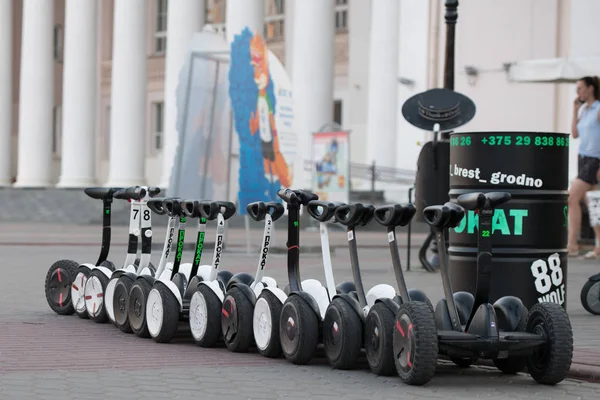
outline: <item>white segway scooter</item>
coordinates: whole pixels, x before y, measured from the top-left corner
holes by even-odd
[[[188,316],[192,321],[192,306],[194,297],[205,283],[214,284],[223,290],[233,274],[226,271],[218,271],[223,245],[223,238],[226,221],[235,214],[236,210],[234,203],[223,201],[189,202],[185,204],[187,211],[195,216],[200,216],[199,235],[204,233],[206,220],[217,220],[217,232],[214,253],[213,264],[199,266],[199,257],[197,264],[185,264],[185,270],[174,265],[171,274],[162,274],[149,293],[146,308],[146,316],[148,329],[151,336],[156,342],[170,342],[177,331],[178,322]],[[173,209],[175,213],[184,213],[174,205]],[[190,203],[195,204],[196,211],[189,207]],[[164,206],[169,207],[168,202]],[[218,321],[216,326],[220,328]]]
[[[104,293],[108,281],[114,270],[114,265],[110,268],[103,266],[98,266],[91,264],[83,264],[78,267],[75,279],[71,289],[71,296],[74,306],[76,314],[81,318],[85,319],[90,318],[96,322],[106,322],[106,313]],[[137,186],[119,190],[113,194],[113,199],[129,199],[139,201],[143,198],[149,196],[149,189]],[[137,238],[133,238],[130,232],[129,241],[129,246],[135,246],[134,249],[137,249]],[[92,278],[93,273],[92,283],[88,286],[88,278]],[[151,189],[153,193],[159,189]],[[132,263],[135,261],[135,252],[133,258]],[[141,220],[141,215],[135,217]],[[133,205],[132,207],[132,216],[133,214]]]
[[[273,358],[281,355],[283,342],[290,348],[294,345],[298,345],[299,338],[292,333],[292,338],[287,336],[288,328],[286,324],[281,331],[280,322],[281,314],[283,305],[289,300],[289,296],[306,296],[314,307],[318,309],[320,303],[324,303],[328,297],[328,292],[334,293],[342,291],[354,290],[354,286],[349,282],[343,282],[336,288],[334,283],[328,237],[328,229],[326,224],[332,217],[337,204],[325,202],[317,202],[318,197],[313,193],[301,190],[281,189],[277,195],[286,202],[288,211],[287,264],[289,285],[283,290],[270,286],[263,289],[256,302],[253,314],[253,330],[255,342],[258,350],[264,356]],[[300,209],[302,205],[307,206],[311,201],[315,201],[308,213],[320,221],[320,229],[323,264],[327,285],[327,289],[316,279],[306,279],[300,283],[299,252],[299,223]],[[293,318],[290,323],[295,326]],[[281,338],[285,332],[286,338]],[[322,208],[320,214],[318,208]]]
[[[84,289],[79,283],[72,286],[80,264],[75,261],[66,259],[62,259],[52,264],[47,273],[45,281],[45,293],[47,302],[53,311],[60,315],[72,315],[75,311],[71,298],[71,290],[79,291]],[[102,236],[100,256],[94,265],[105,267],[114,271],[114,264],[107,260],[111,242],[111,208],[114,194],[123,188],[90,187],[83,190],[92,199],[102,200],[103,204]]]
[[[89,287],[86,283],[87,310],[93,310],[94,306],[89,302],[96,301],[96,312],[90,315],[99,322],[105,322],[108,318],[114,325],[115,321],[114,312],[114,291],[118,278],[123,274],[129,271],[146,271],[153,274],[154,266],[150,263],[152,235],[150,213],[146,205],[147,200],[159,193],[160,189],[152,187],[131,187],[115,194],[115,198],[126,200],[130,203],[129,243],[123,267],[109,274],[103,273],[106,271],[93,271],[94,279],[90,280]],[[141,255],[137,257],[139,238],[141,237]]]
[[[284,214],[284,206],[278,202],[254,202],[247,205],[247,211],[250,217],[256,221],[265,221],[264,234],[256,273],[253,279],[251,276],[249,284],[238,279],[239,275],[234,276],[227,286],[227,291],[224,298],[221,316],[222,334],[226,345],[229,350],[235,352],[247,352],[254,342],[253,325],[253,310],[257,298],[266,286],[277,288],[277,282],[272,278],[263,276],[270,245],[273,240],[274,222]]]

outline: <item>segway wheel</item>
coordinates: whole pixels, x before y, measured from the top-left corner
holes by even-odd
[[[567,314],[561,306],[555,303],[537,303],[530,310],[527,322],[527,332],[543,335],[546,339],[546,343],[537,348],[527,359],[527,367],[529,373],[535,381],[541,384],[554,385],[564,380],[569,372],[573,355],[573,337],[572,328]]]
[[[393,348],[393,338],[395,319],[394,313],[383,303],[376,303],[369,311],[365,323],[365,339],[364,344],[367,360],[371,371],[377,375],[390,376],[395,375],[396,371]]]
[[[105,267],[112,271],[116,270],[115,265],[112,261],[106,260],[105,260],[101,262],[99,266]]]
[[[98,323],[103,323],[109,321],[104,302],[104,297],[105,289],[108,283],[109,279],[104,273],[99,270],[95,269],[91,273],[87,280],[84,291],[86,309],[90,319]]]
[[[128,313],[129,292],[134,282],[126,275],[122,275],[117,281],[114,291],[113,302],[113,314],[115,319],[115,323],[120,330],[125,333],[133,333],[129,322]]]
[[[52,264],[47,273],[45,280],[45,293],[47,302],[50,307],[56,314],[63,315],[72,315],[74,312],[74,307],[71,300],[71,286],[76,275],[76,271],[79,265],[78,263],[72,260],[59,260]]]
[[[253,306],[251,302],[239,288],[235,287],[231,287],[224,298],[221,315],[221,325],[223,338],[228,349],[233,352],[248,352],[249,348],[253,345]]]
[[[502,359],[493,359],[493,362],[497,369],[506,374],[512,375],[525,371],[527,360],[527,356],[510,356]],[[498,321],[500,329],[507,331],[524,332],[527,328],[528,311],[523,304],[519,301],[520,305],[522,308],[517,326],[513,328],[509,326],[506,327],[502,326],[500,318]],[[505,318],[502,323],[506,324],[508,322]],[[499,315],[498,310],[496,310],[498,316]]]
[[[600,315],[600,281],[594,281],[588,280],[583,287],[581,291],[580,297],[582,305],[586,311],[592,314],[596,315]]]
[[[279,321],[281,313],[282,304],[278,297],[270,291],[263,290],[255,303],[253,315],[253,329],[254,339],[257,349],[263,356],[271,358],[278,358],[282,353],[279,329]]]
[[[179,321],[180,311],[180,305],[176,297],[167,286],[159,282],[148,294],[148,298],[146,308],[148,331],[156,343],[169,343],[176,334]]]
[[[89,318],[86,307],[85,300],[85,296],[84,292],[86,283],[89,276],[91,272],[89,268],[85,266],[79,266],[76,271],[74,280],[71,286],[71,297],[73,305],[76,315],[83,319],[87,319]]]
[[[325,352],[330,365],[337,369],[345,370],[355,368],[357,364],[361,351],[363,341],[362,328],[362,322],[360,317],[352,306],[348,302],[341,298],[335,298],[329,305],[326,310],[323,325],[323,339]]]
[[[128,310],[128,317],[132,331],[137,336],[143,338],[150,338],[150,334],[148,330],[146,314],[146,307],[149,293],[152,289],[152,287],[148,281],[142,278],[143,279],[137,279],[132,286],[129,293]]]
[[[308,363],[314,356],[318,342],[319,334],[319,320],[315,312],[299,295],[292,295],[285,302],[282,307],[279,323],[280,339],[283,354],[287,360],[296,365],[303,365]]]
[[[196,344],[202,347],[214,347],[221,337],[221,329],[220,320],[222,305],[220,300],[210,287],[200,283],[198,291],[192,296],[190,303],[189,316],[190,329]]]
[[[428,383],[434,376],[437,364],[438,350],[438,341],[435,321],[433,313],[427,304],[420,302],[411,302],[402,304],[396,314],[395,325],[393,336],[393,351],[397,373],[403,382],[410,385],[422,385]]]

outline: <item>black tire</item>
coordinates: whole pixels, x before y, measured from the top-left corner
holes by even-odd
[[[254,339],[253,334],[253,305],[243,292],[237,287],[231,287],[225,296],[222,307],[221,320],[222,335],[225,343],[228,349],[233,352],[247,352],[253,344]]]
[[[298,295],[292,294],[285,302],[282,307],[279,323],[280,339],[282,350],[284,355],[287,360],[296,365],[303,365],[308,363],[314,356],[318,342],[319,334],[319,320],[315,312],[309,304]]]
[[[75,311],[71,299],[71,286],[75,277],[75,273],[79,265],[76,261],[66,259],[57,261],[50,266],[45,279],[45,294],[47,302],[50,307],[56,314],[63,315],[72,315]]]
[[[220,300],[210,287],[204,284],[200,284],[197,292],[192,297],[190,304],[190,311],[189,322],[193,338],[197,345],[207,348],[214,347],[222,336],[220,320],[222,305]],[[195,303],[197,299],[206,308],[200,311]],[[202,325],[205,329],[202,331],[201,327]],[[198,320],[202,317],[202,321]]]
[[[155,342],[160,343],[169,343],[174,337],[177,331],[180,314],[180,305],[174,293],[170,290],[168,286],[158,282],[148,295],[148,302],[147,307],[151,307],[155,293],[161,298],[155,303],[159,310],[149,309],[153,314],[157,310],[156,316],[151,314],[147,316],[148,320],[148,331]],[[157,318],[153,324],[153,317]]]
[[[260,354],[266,357],[273,358],[279,357],[282,353],[279,329],[279,322],[281,313],[282,303],[275,294],[268,290],[263,290],[257,300],[255,304],[253,315],[253,331],[254,341]]]
[[[93,269],[86,283],[85,296],[86,308],[89,318],[96,323],[104,323],[108,321],[108,316],[104,304],[104,300],[103,298],[109,279],[101,270]],[[90,288],[93,293],[89,294]]]
[[[141,278],[136,280],[133,284],[129,292],[128,309],[128,317],[131,328],[135,335],[142,338],[150,338],[150,334],[148,330],[146,312],[146,306],[149,293],[153,286],[145,279]]]
[[[128,315],[129,293],[133,283],[132,279],[126,275],[122,275],[118,280],[114,290],[113,307],[116,326],[124,333],[131,333],[133,332],[130,325]]]
[[[514,356],[501,359],[493,359],[493,362],[497,369],[506,374],[510,375],[514,375],[520,372],[524,372],[527,362],[527,356]],[[528,314],[527,310],[523,305],[523,310],[518,324],[514,331],[518,332],[522,332],[526,331],[527,327]],[[501,325],[498,329],[505,330]]]
[[[530,310],[527,322],[527,332],[545,335],[546,343],[535,350],[533,354],[527,357],[527,367],[529,373],[535,381],[541,384],[554,385],[562,381],[566,378],[571,366],[573,354],[573,337],[572,328],[567,313],[560,305],[553,303],[537,303]]]
[[[391,376],[397,374],[395,365],[393,347],[393,335],[395,320],[394,312],[387,307],[384,303],[378,302],[370,309],[365,321],[364,342],[364,346],[369,367],[372,372],[378,375]]]
[[[115,264],[111,261],[107,260],[103,260],[99,265],[100,266],[105,267],[112,271],[113,271],[116,269]]]
[[[585,310],[592,314],[596,315],[600,315],[600,281],[594,281],[588,280],[582,288],[580,296],[581,303]]]
[[[73,281],[71,295],[75,312],[76,315],[82,319],[89,319],[89,315],[85,306],[85,296],[84,291],[86,282],[89,277],[91,272],[89,268],[85,266],[79,266],[75,272],[75,277]],[[78,295],[76,298],[73,294],[77,291]]]
[[[346,300],[338,297],[334,299],[327,307],[323,323],[323,340],[324,348],[329,364],[334,368],[342,370],[346,370],[354,368],[357,366],[363,343],[363,323],[356,311]]]
[[[433,378],[437,366],[438,350],[438,340],[435,321],[433,313],[427,304],[420,302],[410,302],[402,304],[396,314],[395,327],[393,337],[393,351],[396,369],[401,380],[405,383],[411,385],[422,385],[427,383]]]

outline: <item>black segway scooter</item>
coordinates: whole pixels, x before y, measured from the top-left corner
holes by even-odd
[[[233,279],[228,283],[222,309],[221,320],[223,338],[228,349],[233,352],[247,352],[254,342],[253,329],[253,313],[257,298],[267,286],[277,287],[276,281],[272,278],[263,276],[270,245],[273,239],[274,229],[274,222],[282,216],[285,210],[283,204],[276,202],[254,202],[247,205],[248,215],[257,222],[265,220],[265,224],[257,270],[255,276],[248,279],[244,282],[238,279]]]
[[[457,226],[464,217],[465,209],[477,210],[479,217],[479,232],[491,230],[494,208],[510,200],[510,193],[494,192],[490,193],[472,193],[459,196],[457,200],[460,205],[449,202],[441,206],[431,206],[424,209],[424,216],[429,225],[435,228],[445,297],[438,302],[434,316],[425,304],[416,301],[402,304],[396,315],[396,327],[393,340],[394,353],[398,374],[405,383],[416,385],[427,383],[434,375],[437,361],[433,355],[438,353],[453,357],[493,359],[499,369],[509,372],[521,370],[525,361],[529,373],[538,383],[553,385],[565,379],[570,368],[573,351],[573,339],[571,325],[565,310],[556,303],[538,303],[532,307],[523,327],[523,316],[527,311],[520,299],[512,296],[505,296],[492,305],[488,302],[492,271],[492,237],[478,235],[477,281],[473,305],[469,310],[457,301],[453,295],[448,269],[448,259],[445,236],[448,229]],[[461,321],[461,314],[469,316],[465,322]]]
[[[596,315],[600,315],[600,273],[589,277],[587,281],[582,288],[580,296],[581,303],[585,310],[592,314]]]
[[[52,264],[47,273],[45,280],[45,293],[48,304],[54,312],[60,315],[72,315],[75,311],[71,296],[72,285],[77,273],[76,271],[80,264],[74,260],[63,259]],[[93,199],[102,200],[103,207],[102,237],[100,254],[96,262],[95,266],[102,266],[114,270],[114,264],[107,260],[110,248],[111,236],[111,210],[114,193],[123,188],[92,187],[84,189],[85,194]],[[75,285],[77,289],[83,291],[84,287],[80,283]]]

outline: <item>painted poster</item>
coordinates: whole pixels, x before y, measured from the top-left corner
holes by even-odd
[[[234,120],[234,126],[239,142],[239,213],[246,213],[246,205],[255,201],[280,201],[277,192],[281,187],[293,187],[293,162],[296,156],[296,136],[292,129],[293,123],[293,108],[291,83],[281,63],[268,49],[264,40],[259,34],[254,34],[246,27],[240,35],[236,35],[231,45],[229,77],[229,94]]]
[[[312,186],[313,191],[318,195],[320,200],[348,203],[349,197],[349,136],[348,132],[339,131],[341,132],[318,132],[313,134],[313,163]]]

